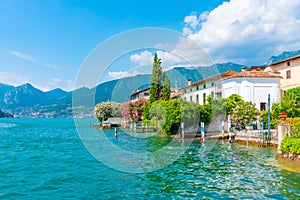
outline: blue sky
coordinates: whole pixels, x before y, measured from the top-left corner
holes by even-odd
[[[188,1],[170,0],[135,1],[57,0],[0,0],[0,83],[18,85],[28,82],[43,90],[47,90],[60,87],[66,90],[72,90],[80,66],[94,48],[102,42],[121,32],[138,28],[149,27],[166,28],[177,31],[202,46],[214,62],[234,62],[249,65],[263,64],[271,55],[275,55],[284,51],[300,49],[299,35],[300,23],[299,12],[300,4],[299,0],[293,0],[284,2],[267,0],[232,0],[228,1],[216,0],[192,0]],[[147,49],[129,53],[113,63],[112,67],[106,71],[102,81],[138,73],[131,68],[135,66],[150,64],[152,57],[153,51]],[[162,58],[166,67],[176,66],[183,63],[171,53],[160,51],[159,54]]]

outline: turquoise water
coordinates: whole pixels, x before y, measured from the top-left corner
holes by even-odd
[[[91,155],[79,138],[72,119],[0,119],[0,150],[1,154],[0,177],[0,199],[127,199],[199,199],[203,198],[212,199],[300,199],[300,174],[291,173],[271,164],[274,163],[275,149],[249,147],[220,141],[212,146],[207,143],[205,147],[200,141],[195,141],[189,146],[183,146],[187,151],[173,163],[161,169],[147,173],[127,173],[118,171],[104,165]],[[105,133],[111,142],[123,148],[135,148],[140,152],[157,150],[163,146],[169,144],[170,140],[153,138],[138,139],[119,131],[118,138],[114,138],[112,131],[106,131]],[[82,119],[82,130],[94,133],[99,130],[89,126],[89,119]],[[205,148],[211,148],[210,152],[203,156],[200,151]]]

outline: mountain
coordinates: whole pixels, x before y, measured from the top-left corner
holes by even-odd
[[[13,115],[12,114],[6,113],[0,110],[0,118],[13,118]]]
[[[296,50],[298,51],[290,51],[284,52],[276,56],[272,56],[268,59],[267,63],[270,64],[268,63],[273,63],[288,59],[289,58],[300,55],[300,50]]]
[[[69,92],[64,91],[58,88],[47,92],[44,92],[34,87],[28,83],[17,87],[0,84],[0,96],[1,108],[3,108],[17,116],[24,117],[72,117],[72,111],[74,115],[79,117],[86,116],[93,116],[93,108],[89,105],[94,105],[98,103],[107,101],[124,102],[128,101],[130,94],[138,88],[143,88],[149,86],[151,78],[151,74],[139,74],[139,75],[108,81],[100,84],[93,88],[82,88]],[[221,64],[217,64],[209,67],[177,67],[167,71],[171,83],[171,87],[176,87],[181,88],[187,85],[187,80],[190,79],[194,82],[202,79],[211,76],[228,71],[228,70],[241,71],[242,65],[231,63],[225,63]]]
[[[22,85],[9,90],[5,92],[3,101],[8,107],[15,106],[30,106],[38,104],[42,104],[46,103],[45,100],[46,98],[47,100],[45,93],[38,89],[32,86],[32,85],[28,83],[23,85]]]
[[[5,84],[1,84],[0,82],[0,105],[4,105],[5,104],[4,101],[4,97],[6,93],[7,92],[15,88],[14,87],[14,86],[7,85]]]
[[[67,92],[59,88],[55,88],[57,89],[54,89],[50,91],[46,92],[46,94],[49,98],[60,99],[67,97],[69,94],[69,92]]]
[[[61,102],[61,100],[71,95],[67,92],[60,89],[56,89],[46,92],[41,91],[30,84],[26,82],[26,84],[16,87],[3,84],[0,84],[0,108],[4,109],[13,114],[17,116],[28,117],[47,117],[60,116],[65,115],[64,113],[68,106],[65,102]]]

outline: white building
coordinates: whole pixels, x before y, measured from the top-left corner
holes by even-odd
[[[242,72],[236,74],[232,76],[226,77],[220,80],[222,87],[222,98],[226,98],[233,94],[237,94],[241,96],[244,101],[251,102],[255,105],[258,110],[263,110],[267,109],[268,94],[270,94],[271,105],[280,101],[281,96],[280,89],[280,79],[282,78],[279,74],[274,72],[269,66],[262,71],[246,71],[246,67],[243,67]]]
[[[202,104],[206,103],[207,99],[209,95],[213,98],[217,98],[222,97],[222,88],[219,82],[217,81],[221,78],[223,78],[231,76],[238,73],[239,72],[229,71],[224,73],[220,74],[192,83],[192,80],[188,80],[188,84],[187,86],[183,88],[184,92],[183,98],[188,101],[191,101]]]
[[[150,88],[148,88],[150,87],[146,88],[142,90],[138,88],[138,89],[131,94],[130,95],[130,100],[132,101],[136,101],[141,98],[143,98],[149,100],[150,98]]]

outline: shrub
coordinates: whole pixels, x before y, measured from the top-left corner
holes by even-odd
[[[292,129],[291,132],[292,137],[299,138],[300,138],[300,121],[298,121],[298,122],[294,124]]]
[[[288,117],[293,117],[291,118],[300,117],[300,87],[299,87],[288,90],[286,93],[285,92],[283,99],[278,103],[273,104],[272,109],[276,118],[279,119],[279,116],[282,111],[284,111],[286,112]]]
[[[295,154],[300,154],[300,138],[291,137],[285,136],[287,137],[284,137],[281,143],[280,148],[282,152],[290,153]]]
[[[188,102],[182,99],[176,99],[172,100],[167,100],[169,101],[160,100],[147,104],[144,114],[144,122],[149,122],[149,119],[154,126],[156,122],[159,125],[163,132],[169,135],[171,134],[175,134],[178,132],[181,122],[184,122],[186,128],[191,127],[196,125],[197,126],[199,122],[199,104],[192,102]]]
[[[296,123],[300,122],[300,117],[297,117],[293,118],[286,118],[286,122],[291,126],[294,127]]]
[[[278,124],[279,122],[280,124],[280,120],[276,118],[276,115],[275,117],[274,112],[271,112],[270,115],[271,120],[270,123],[270,128],[272,129],[276,129]],[[268,111],[266,110],[264,110],[260,112],[260,116],[263,122],[268,122]]]

